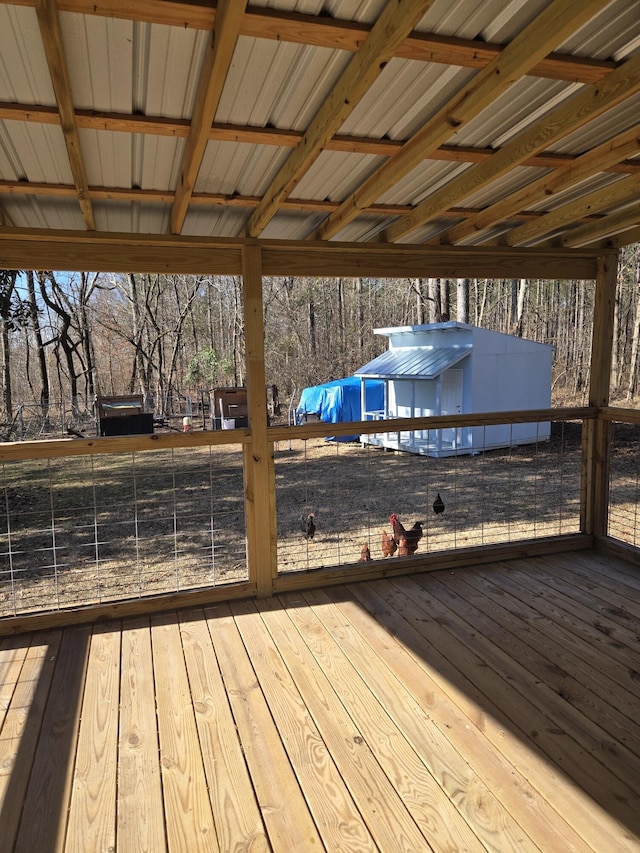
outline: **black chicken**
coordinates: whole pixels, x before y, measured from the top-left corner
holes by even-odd
[[[313,539],[316,529],[314,521],[315,516],[313,512],[310,512],[307,517],[304,526],[304,535],[307,540]]]
[[[440,514],[444,512],[445,506],[443,501],[439,493],[438,493],[434,501],[433,505],[433,509],[436,514]]]

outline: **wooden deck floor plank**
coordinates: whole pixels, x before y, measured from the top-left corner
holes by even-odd
[[[107,850],[115,848],[117,759],[121,649],[121,626],[119,621],[105,626],[96,626],[91,637],[80,724],[65,847],[69,850]]]
[[[179,613],[186,664],[205,772],[207,780],[219,846],[226,853],[239,853],[243,851],[258,853],[269,849],[266,834],[245,761],[222,676],[218,667],[213,643],[203,611],[199,609]]]
[[[434,640],[459,673],[463,684],[471,683],[473,688],[470,694],[477,700],[479,709],[483,709],[540,756],[540,762],[549,764],[549,769],[564,778],[571,804],[577,799],[586,801],[585,811],[592,800],[596,805],[597,820],[585,837],[589,842],[593,838],[597,850],[637,850],[636,842],[609,806],[611,798],[607,786],[607,773],[600,774],[600,765],[592,759],[557,723],[545,706],[546,691],[538,691],[536,680],[517,670],[512,674],[492,667],[475,633],[458,620],[455,614],[432,593],[431,577],[394,579],[400,602],[414,602],[424,611],[423,622],[416,618],[415,627],[429,639],[433,621],[446,631],[444,640],[438,633]],[[564,806],[562,811],[576,831],[583,835],[589,825],[588,817]],[[586,777],[591,786],[577,782],[566,775],[564,768],[571,768],[587,760],[589,772]],[[561,798],[562,785],[553,790],[552,801]],[[600,824],[607,829],[599,832]],[[451,678],[457,679],[454,671]],[[571,785],[574,795],[571,799]],[[600,839],[597,846],[594,839]]]
[[[205,609],[211,635],[214,639],[215,648],[257,798],[263,817],[271,847],[275,851],[322,850],[322,842],[285,750],[234,620],[227,605],[215,605]]]
[[[597,566],[588,569],[583,562],[572,559],[557,560],[557,576],[572,581],[571,589],[579,589],[583,595],[587,591],[600,602],[604,614],[610,619],[634,637],[638,636],[637,627],[640,616],[640,580],[631,578],[624,573],[618,572],[613,564],[606,574],[598,570]],[[633,643],[632,648],[637,648]]]
[[[498,680],[489,674],[489,685],[483,684],[486,695],[467,675],[467,669],[485,671],[480,660],[467,647],[456,644],[454,637],[393,581],[370,584],[354,584],[350,589],[359,605],[376,620],[387,633],[393,636],[421,670],[414,684],[421,685],[428,710],[445,727],[451,725],[451,737],[467,755],[467,738],[485,737],[494,755],[476,751],[476,763],[470,765],[497,790],[507,790],[504,799],[523,826],[544,849],[561,850],[620,851],[617,841],[612,842],[611,831],[620,834],[619,823],[613,822],[605,811],[594,808],[593,801],[577,788],[516,730],[505,724],[504,716],[491,699]],[[385,658],[392,656],[392,650],[386,649]],[[516,695],[515,714],[520,710]]]
[[[493,638],[496,626],[435,577],[428,587],[430,597],[439,601],[446,609],[450,627],[462,641],[472,645],[481,652],[485,664],[492,668],[509,684],[516,688],[546,715],[552,721],[548,731],[560,741],[570,739],[575,744],[567,743],[567,749],[572,758],[572,766],[565,766],[565,771],[577,778],[602,803],[626,825],[636,827],[638,819],[637,802],[637,773],[622,762],[616,761],[615,750],[616,744],[600,729],[531,673],[517,657],[515,638],[514,645],[503,649]],[[613,754],[608,754],[609,745]],[[418,578],[420,584],[424,578]]]
[[[566,568],[559,559],[553,572],[549,572],[538,562],[534,560],[540,581],[557,592],[567,600],[571,601],[572,609],[586,620],[593,621],[595,616],[599,625],[615,634],[616,641],[624,643],[627,647],[627,655],[637,662],[637,625],[640,618],[640,604],[636,604],[631,598],[622,596],[618,593],[609,593],[601,587],[588,589],[583,584],[567,582]],[[638,615],[633,614],[633,610],[638,611]]]
[[[187,850],[191,853],[218,853],[218,845],[199,743],[188,679],[186,671],[179,626],[175,614],[164,614],[151,618],[151,629],[163,797],[168,850],[172,853],[180,853]]]
[[[538,790],[533,782],[517,769],[518,759],[526,758],[529,767],[532,758],[516,738],[511,738],[504,728],[486,714],[478,715],[478,706],[461,687],[456,687],[447,674],[448,665],[406,621],[405,616],[393,608],[387,609],[384,624],[384,634],[376,618],[370,615],[368,608],[385,607],[384,596],[380,597],[368,586],[358,584],[349,588],[355,597],[345,597],[342,591],[326,590],[339,609],[367,639],[374,659],[384,661],[402,683],[404,690],[418,702],[431,722],[444,733],[475,775],[484,783],[541,850],[592,851],[593,847],[576,833],[549,801],[544,785]],[[533,775],[534,782],[542,778],[545,784],[552,782],[544,766]]]
[[[349,752],[348,763],[356,783],[352,797],[350,780],[343,777],[314,717],[312,708],[315,703],[304,690],[309,680],[310,655],[305,655],[301,642],[295,643],[295,628],[278,603],[271,611],[268,602],[260,602],[259,615],[253,602],[240,602],[230,605],[233,615],[290,761],[326,849],[349,851],[375,851],[379,850],[356,804],[358,789],[366,783],[370,806],[374,794],[370,768],[362,761],[353,724],[343,727],[340,720],[330,714],[331,719],[329,735],[331,743],[338,742],[338,753]],[[389,831],[382,837],[383,843],[396,843],[398,851],[404,849],[399,825],[394,825],[395,833]],[[331,701],[332,687],[325,682],[319,702],[325,707]]]
[[[31,639],[30,635],[6,637],[0,641],[0,730],[1,730],[5,714],[11,702],[14,691],[18,682],[20,671],[29,649]]]
[[[57,630],[35,635],[32,643],[25,648],[27,653],[21,666],[10,703],[0,733],[0,807],[1,847],[7,850],[12,848],[17,831],[37,745],[55,666],[56,655],[62,638],[62,631]]]
[[[640,570],[636,564],[609,554],[605,555],[597,552],[588,551],[584,559],[580,558],[578,553],[571,555],[570,564],[584,570],[591,579],[601,579],[609,586],[612,577],[616,579],[613,588],[615,589],[618,581],[622,580],[625,585],[633,588],[636,592],[640,592]]]
[[[45,711],[14,850],[18,853],[32,853],[45,850],[49,853],[64,850],[67,822],[67,814],[71,791],[71,783],[75,762],[78,732],[91,634],[91,627],[65,628],[59,648],[48,701]]]
[[[608,685],[608,697],[614,697],[618,709],[635,721],[640,697],[640,678],[634,677],[635,668],[621,661],[620,644],[611,638],[610,634],[582,619],[572,611],[570,601],[563,600],[554,590],[547,591],[526,572],[515,572],[507,567],[502,571],[495,571],[488,576],[488,581],[493,588],[509,596],[515,603],[513,613],[517,612],[518,604],[533,619],[536,627],[551,639],[555,638],[560,648],[570,651],[574,657],[578,656],[584,664],[580,671],[586,671],[588,683]],[[536,608],[531,607],[529,602],[535,602]]]
[[[629,724],[631,714],[637,713],[638,705],[633,696],[620,688],[605,674],[598,673],[593,666],[594,657],[589,662],[589,647],[583,646],[574,651],[571,646],[570,638],[561,631],[545,626],[542,613],[493,586],[476,571],[456,573],[456,577],[448,579],[448,585],[498,626],[503,633],[494,636],[499,643],[502,636],[505,647],[517,642],[519,646],[518,657],[532,673],[536,675],[562,698],[603,729],[613,741],[618,741],[638,757],[640,753],[640,735]],[[626,762],[628,756],[619,756],[620,760]]]
[[[320,590],[304,594],[342,654],[347,658],[355,673],[360,672],[366,691],[374,697],[382,714],[390,720],[423,763],[435,782],[430,789],[419,776],[416,781],[419,788],[425,789],[422,796],[431,796],[432,820],[435,839],[444,842],[436,849],[450,849],[451,841],[438,822],[443,821],[456,829],[460,837],[454,840],[453,849],[469,848],[540,850],[488,788],[483,779],[471,771],[468,763],[439,728],[427,711],[385,664],[385,656],[380,657],[351,622],[351,610],[348,615],[331,600],[340,597],[340,591]],[[370,628],[383,644],[389,644],[389,636],[373,622]]]
[[[121,851],[135,851],[139,853],[163,853],[167,848],[163,808],[158,736],[156,722],[156,705],[149,617],[141,616],[124,620],[122,627],[119,752],[118,761],[117,848]]]
[[[295,677],[306,701],[331,747],[343,775],[365,815],[371,813],[370,804],[375,803],[375,815],[388,823],[382,830],[387,834],[406,809],[433,850],[484,849],[478,838],[460,815],[426,765],[366,683],[366,669],[377,662],[370,656],[355,666],[320,618],[306,604],[306,594],[290,593],[280,597],[288,616],[300,634],[295,651],[286,657],[300,658]],[[278,642],[279,648],[285,648],[293,633],[284,623]],[[378,828],[369,823],[382,851],[390,845]],[[345,731],[332,732],[337,722]],[[356,753],[352,758],[353,740],[356,744]],[[403,849],[398,835],[397,849]],[[393,813],[385,815],[392,807]]]

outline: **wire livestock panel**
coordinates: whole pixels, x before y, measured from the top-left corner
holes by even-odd
[[[638,505],[640,494],[640,424],[613,422],[611,426],[611,449],[609,479],[608,535],[621,541],[636,547],[640,547],[640,519]]]
[[[1,463],[2,510],[0,524],[0,616],[59,609],[233,583],[248,579],[246,551],[242,447],[234,446],[176,448]]]
[[[390,517],[394,513],[406,529],[421,521],[422,533],[415,555],[476,546],[575,533],[580,531],[581,457],[582,423],[562,421],[552,423],[550,438],[472,454],[461,453],[439,458],[388,449],[355,441],[316,439],[281,441],[275,447],[275,466],[279,572],[308,570],[383,559],[382,536],[392,532]],[[306,519],[312,512],[315,531],[312,539],[305,534]],[[445,510],[436,513],[433,505],[439,495]]]

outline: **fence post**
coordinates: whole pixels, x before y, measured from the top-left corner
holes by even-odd
[[[611,252],[598,258],[595,295],[589,395],[589,406],[608,407],[610,396],[610,378],[612,359],[614,311],[617,282],[618,252]],[[585,480],[585,503],[581,510],[581,527],[583,531],[598,538],[606,535],[608,522],[610,446],[611,425],[600,416],[587,421],[583,434],[583,469]]]
[[[273,466],[273,449],[268,439],[264,349],[264,334],[261,249],[257,243],[248,243],[242,250],[243,287],[248,415],[252,441],[244,447],[245,479],[245,501],[247,524],[247,547],[249,566],[249,578],[256,581],[258,597],[266,597],[272,594],[272,579],[275,573],[275,540],[273,479],[271,470]]]

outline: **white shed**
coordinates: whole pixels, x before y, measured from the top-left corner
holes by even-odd
[[[384,409],[368,412],[363,404],[363,419],[426,417],[439,415],[547,408],[551,407],[551,377],[553,348],[549,345],[452,321],[442,323],[373,330],[389,338],[389,349],[354,373],[363,380],[373,378],[385,380]],[[550,437],[550,422],[496,425],[434,430],[406,430],[361,436],[362,442],[436,457],[479,452],[483,450],[546,440]]]

